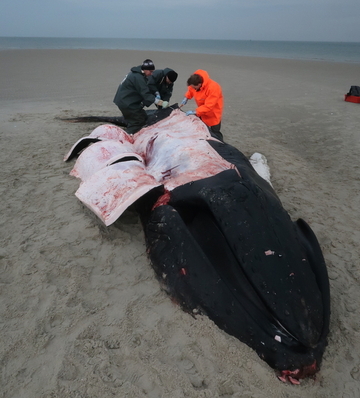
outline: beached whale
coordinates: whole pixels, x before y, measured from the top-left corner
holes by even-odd
[[[66,161],[79,156],[71,173],[82,181],[75,195],[107,225],[115,222],[130,205],[134,204],[141,218],[150,259],[157,276],[170,295],[186,310],[193,314],[206,314],[222,329],[253,348],[261,358],[278,371],[279,379],[293,383],[318,371],[327,342],[330,314],[330,293],[326,266],[318,241],[305,220],[292,221],[269,182],[269,172],[264,157],[257,155],[250,161],[237,149],[212,137],[204,124],[194,116],[187,116],[174,106],[155,113],[145,128],[132,137],[119,127],[112,125],[102,125],[76,143],[65,157]]]

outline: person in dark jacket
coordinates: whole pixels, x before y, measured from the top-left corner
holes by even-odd
[[[159,98],[159,96],[161,100],[169,102],[172,95],[174,83],[177,79],[178,75],[175,71],[169,68],[159,69],[154,71],[148,80],[148,84],[150,91],[154,94]]]
[[[147,114],[143,108],[144,106],[148,107],[154,103],[160,106],[165,107],[169,104],[153,95],[148,86],[148,77],[150,77],[155,69],[154,62],[147,58],[142,65],[132,67],[131,70],[119,86],[113,101],[118,107],[122,113],[127,123],[127,132],[130,134],[134,134],[140,130],[147,122]]]

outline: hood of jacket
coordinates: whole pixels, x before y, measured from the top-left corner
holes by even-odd
[[[141,68],[141,65],[137,66],[135,66],[131,68],[131,72],[136,73],[144,74],[143,73],[143,72]]]
[[[173,71],[173,69],[169,68],[164,68],[163,71],[165,77],[170,71]]]
[[[153,80],[155,80],[157,84],[163,84],[163,83],[167,85],[166,81],[165,83],[165,78],[168,72],[173,71],[173,69],[169,68],[165,68],[161,71],[160,69],[159,71],[155,70],[155,71],[153,74]],[[173,84],[172,82],[171,84]]]
[[[210,76],[209,76],[208,72],[207,72],[204,70],[199,69],[194,72],[194,74],[200,75],[203,79],[203,84],[201,85],[206,86],[207,86],[210,80]]]

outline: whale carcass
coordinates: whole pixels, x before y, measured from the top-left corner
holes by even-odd
[[[211,136],[206,126],[195,116],[187,116],[175,106],[160,111],[149,117],[149,125],[132,137],[119,127],[111,124],[98,126],[89,136],[81,138],[71,149],[63,160],[78,158],[70,174],[82,180],[76,196],[107,225],[114,223],[130,205],[134,205],[139,214],[144,230],[147,247],[152,266],[168,292],[183,308],[193,314],[206,314],[222,329],[253,348],[261,358],[278,371],[279,379],[293,383],[318,371],[327,342],[330,314],[330,295],[326,265],[316,236],[304,220],[292,221],[270,184],[268,169],[264,158],[258,154],[250,161],[236,148]]]

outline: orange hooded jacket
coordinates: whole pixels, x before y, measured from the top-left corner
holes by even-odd
[[[211,79],[206,71],[202,70],[198,70],[193,73],[199,75],[203,78],[203,82],[201,87],[199,91],[197,91],[189,85],[188,90],[185,95],[186,98],[190,99],[194,98],[198,107],[196,110],[196,114],[206,125],[210,127],[219,124],[221,121],[223,109],[223,96],[221,87],[218,83]]]

